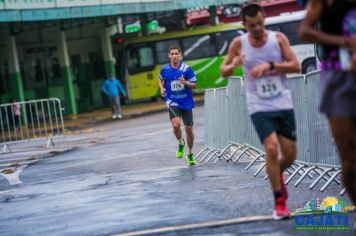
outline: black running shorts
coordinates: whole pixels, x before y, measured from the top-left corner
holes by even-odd
[[[193,126],[193,114],[192,110],[184,110],[179,108],[175,106],[170,106],[168,107],[170,119],[171,121],[174,117],[178,117],[182,119],[184,124],[185,125],[189,126]]]
[[[261,143],[263,143],[263,140],[269,135],[274,132],[278,135],[285,137],[294,141],[296,141],[296,130],[295,119],[293,110],[280,110],[282,111],[268,112],[258,112],[251,115],[252,121],[260,139]]]

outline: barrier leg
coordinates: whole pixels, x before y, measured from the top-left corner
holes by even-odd
[[[332,180],[337,183],[339,185],[342,183],[337,179],[336,178]],[[326,174],[330,177],[333,176],[329,173]],[[324,179],[328,180],[326,177]]]
[[[266,165],[266,162],[264,162],[254,174],[254,177],[256,177],[262,170]]]
[[[344,187],[340,193],[341,197],[342,196],[345,194],[346,190]]]
[[[238,151],[242,150],[244,148],[242,146],[238,147],[231,153],[231,156],[230,154],[226,160],[228,161],[232,160],[232,159]]]
[[[214,151],[215,150],[211,149],[199,160],[200,163],[204,161],[204,160],[210,153]]]
[[[222,151],[221,153],[217,155],[218,158],[224,154],[232,145],[233,144],[228,144]]]
[[[256,156],[249,164],[245,169],[246,171],[249,170],[249,169],[259,158],[264,156],[264,154],[259,154],[261,155]]]
[[[11,152],[11,150],[8,144],[4,144],[3,151],[3,153],[7,153]]]
[[[304,165],[305,164],[301,164],[297,162],[294,163],[289,167],[294,170],[293,171],[289,171],[287,168],[287,170],[291,175],[300,165]],[[313,176],[309,173],[308,172],[308,177],[311,179],[313,179]]]
[[[225,154],[223,154],[222,156],[227,162],[229,157],[230,156],[228,156]],[[219,160],[222,160],[222,158],[217,157],[214,162],[215,165]]]
[[[321,192],[325,191],[325,190],[330,184],[341,172],[341,170],[337,170],[330,178],[322,187],[320,190]]]
[[[205,162],[206,165],[211,159],[213,157],[220,151],[217,150],[213,152],[212,155],[211,154]]]
[[[306,166],[304,165],[300,165],[299,167],[295,169],[295,171],[290,175],[292,176],[289,176],[285,182],[285,184],[287,184],[293,179],[296,174],[300,174],[298,172],[304,168]]]
[[[240,158],[246,153],[249,148],[247,148],[243,150],[242,153],[240,153],[238,157],[234,160],[231,161],[235,163],[238,161],[239,161]]]
[[[294,184],[296,188],[301,182],[307,175],[307,174],[315,168],[317,167],[315,166],[313,166],[308,169],[306,170],[305,171],[301,176],[296,182],[296,183]]]
[[[56,146],[55,145],[52,138],[49,138],[47,141],[47,146],[46,147],[48,148]]]
[[[196,156],[197,159],[201,154],[207,150],[209,149],[206,147],[204,147]]]
[[[309,186],[309,189],[313,189],[315,186],[324,176],[326,174],[333,169],[331,168],[326,168],[322,173],[318,173],[319,175],[315,181]]]

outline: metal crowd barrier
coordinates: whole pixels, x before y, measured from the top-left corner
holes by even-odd
[[[42,99],[29,101],[8,103],[0,105],[0,129],[1,133],[0,138],[0,142],[3,146],[3,152],[11,152],[11,145],[17,143],[36,139],[47,139],[47,147],[54,146],[53,138],[55,137],[64,136],[64,134],[63,109],[60,100],[57,98],[50,98],[48,99]]]
[[[205,91],[205,103],[204,107],[205,127],[205,148],[200,151],[197,156],[198,160],[203,164],[207,164],[213,159],[215,164],[220,160],[230,161],[234,163],[248,163],[245,169],[248,170],[255,166],[256,170],[254,174],[255,177],[265,169],[265,154],[247,111],[246,106],[246,101],[243,89],[243,78],[237,77],[230,77],[227,88],[211,89]],[[311,190],[321,181],[325,182],[319,191],[323,191],[333,182],[340,184],[339,176],[341,172],[338,154],[329,129],[326,117],[318,112],[319,94],[319,89],[318,84],[320,77],[320,72],[312,72],[305,76],[301,75],[293,77],[288,80],[289,86],[292,92],[292,97],[294,105],[297,131],[297,159],[291,167],[285,171],[290,175],[286,180],[286,185],[296,178],[294,185],[297,187],[306,177],[313,181],[309,186]],[[345,188],[339,194],[344,194]]]

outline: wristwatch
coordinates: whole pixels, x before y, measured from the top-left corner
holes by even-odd
[[[270,70],[274,70],[275,68],[274,62],[270,61],[268,62],[270,66]]]

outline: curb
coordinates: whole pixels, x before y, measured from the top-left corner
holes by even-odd
[[[92,120],[91,118],[90,122],[87,122],[79,117],[77,119],[73,120],[65,120],[65,129],[69,131],[76,131],[89,128],[92,127],[102,124],[106,123],[115,122],[110,117],[100,118],[102,119]],[[167,111],[167,107],[162,105],[161,107],[154,109],[146,111],[138,112],[134,112],[127,114],[123,114],[123,119],[121,120],[125,120],[134,118],[143,117],[149,115]],[[203,99],[199,99],[199,100],[195,102],[196,107],[201,106],[205,103]]]

